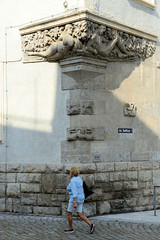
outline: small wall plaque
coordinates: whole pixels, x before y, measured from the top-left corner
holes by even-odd
[[[133,129],[131,128],[118,128],[118,133],[133,133]]]
[[[99,154],[94,154],[93,157],[93,162],[100,162],[101,160],[101,155]]]

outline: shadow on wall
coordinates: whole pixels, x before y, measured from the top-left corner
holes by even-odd
[[[159,109],[157,100],[158,94],[155,90],[155,86],[158,87],[156,78],[152,79],[155,75],[157,70],[152,68],[154,66],[151,59],[144,62],[112,63],[108,63],[105,77],[101,76],[95,79],[89,79],[85,85],[85,89],[71,90],[71,97],[86,100],[86,95],[88,100],[94,101],[94,115],[71,115],[71,128],[75,129],[81,126],[91,128],[99,127],[104,129],[104,137],[103,141],[78,141],[63,142],[62,157],[62,162],[67,163],[79,162],[83,163],[92,162],[108,162],[125,161],[160,160],[159,145],[159,125],[157,116],[159,115]],[[126,117],[123,112],[124,104],[132,102],[137,106],[137,113],[136,117]],[[118,133],[118,128],[131,128],[134,132],[132,134],[126,133]],[[96,160],[96,156],[100,156],[100,160]],[[95,84],[97,87],[95,90]]]
[[[28,105],[23,103],[23,98],[21,98],[22,102],[20,106],[25,108],[25,112],[30,108],[31,112],[35,111],[35,119],[31,119],[14,115],[11,114],[12,99],[16,103],[20,100],[18,91],[22,91],[23,82],[17,90],[15,95],[12,91],[8,95],[8,124],[4,131],[4,144],[1,145],[1,162],[24,163],[61,163],[61,156],[63,163],[67,163],[78,162],[83,163],[96,161],[92,156],[97,153],[101,155],[101,162],[126,161],[155,160],[160,160],[160,153],[158,149],[160,145],[159,134],[159,126],[158,117],[160,113],[159,104],[155,100],[159,93],[155,93],[153,81],[148,81],[151,76],[150,69],[151,60],[147,60],[140,65],[140,62],[120,63],[109,63],[105,77],[95,79],[91,79],[85,84],[85,88],[77,89],[71,89],[68,91],[61,91],[61,85],[60,76],[52,76],[51,72],[47,78],[53,77],[53,82],[57,80],[57,84],[54,84],[50,87],[57,86],[55,99],[49,111],[53,117],[50,131],[46,131],[41,121],[37,116],[39,109],[38,98],[32,95],[28,95],[26,102],[32,100],[32,104]],[[66,133],[67,127],[83,126],[90,127],[103,127],[105,131],[104,141],[67,141],[67,137]],[[94,101],[94,115],[77,115],[67,116],[66,105],[67,100],[77,95],[80,100],[86,99]],[[137,117],[124,117],[123,112],[124,102],[134,102],[137,107]],[[48,102],[44,101],[47,95],[47,89],[40,90],[40,84],[35,84],[36,88],[35,93],[40,91],[41,96],[44,100],[42,101],[41,112],[45,112],[45,108],[48,108]],[[118,128],[133,128],[133,134],[118,134]],[[22,122],[35,121],[35,129],[23,128]],[[37,73],[33,77],[39,82],[41,71],[41,63],[34,66]],[[99,79],[102,80],[95,90],[94,83]],[[41,84],[47,85],[46,78],[42,78]],[[15,67],[7,74],[10,74],[9,81],[12,81],[12,71]],[[41,124],[41,130],[38,129],[38,124]],[[10,92],[15,89],[10,88]],[[31,90],[28,86],[28,92]],[[17,73],[16,80],[19,74]]]

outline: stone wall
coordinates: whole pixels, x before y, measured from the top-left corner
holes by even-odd
[[[94,194],[87,199],[84,205],[84,213],[88,216],[99,214],[105,214],[123,212],[149,210],[153,209],[153,186],[159,184],[158,181],[160,174],[160,162],[149,162],[141,163],[137,162],[133,163],[125,162],[123,163],[80,164],[76,164],[80,170],[82,179],[93,189]],[[68,194],[66,188],[69,182],[69,170],[72,165],[65,165],[61,164],[57,165],[53,164],[47,165],[32,165],[0,164],[0,211],[2,212],[6,211],[9,212],[29,214],[62,215],[66,215],[66,210],[68,198]],[[158,189],[157,190],[157,206],[160,205],[160,201]]]

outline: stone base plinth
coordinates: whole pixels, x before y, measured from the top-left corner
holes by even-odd
[[[4,211],[17,213],[32,214],[57,215],[65,215],[68,199],[68,195],[66,188],[70,180],[69,171],[71,166],[78,166],[80,170],[80,175],[82,178],[94,192],[85,202],[84,207],[84,213],[88,216],[92,216],[98,214],[105,214],[122,212],[146,210],[153,209],[153,188],[154,184],[159,184],[156,179],[160,179],[160,163],[156,162],[147,162],[143,163],[139,162],[129,162],[117,163],[74,164],[70,165],[60,164],[47,165],[43,164],[36,165],[0,164],[0,189],[0,212]],[[159,198],[157,198],[157,206],[160,206]]]

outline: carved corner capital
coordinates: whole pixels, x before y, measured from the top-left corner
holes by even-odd
[[[53,18],[49,20],[21,28],[20,30],[22,42],[22,49],[24,58],[24,62],[51,61],[62,61],[69,58],[80,57],[86,57],[94,60],[109,61],[131,61],[139,59],[145,59],[150,57],[154,54],[156,47],[156,43],[157,37],[149,33],[145,33],[137,29],[132,28],[110,20],[87,11],[77,11],[72,14],[57,18]]]

